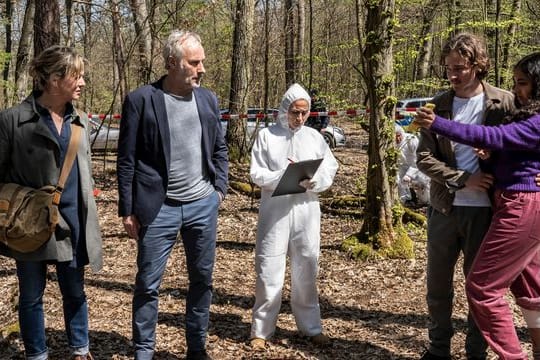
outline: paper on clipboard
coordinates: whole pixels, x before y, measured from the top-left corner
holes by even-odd
[[[305,187],[300,186],[299,182],[308,178],[312,178],[320,165],[323,159],[319,159],[309,160],[290,163],[286,169],[271,197],[289,194],[301,193],[306,191]]]

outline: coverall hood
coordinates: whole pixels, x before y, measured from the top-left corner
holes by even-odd
[[[280,105],[278,114],[277,123],[284,128],[289,129],[288,116],[288,112],[289,108],[293,102],[300,99],[305,99],[308,103],[308,108],[311,109],[311,98],[307,91],[303,87],[297,83],[291,85],[284,95]],[[301,127],[297,128],[300,129]]]

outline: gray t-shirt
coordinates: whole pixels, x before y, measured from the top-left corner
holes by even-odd
[[[167,198],[179,201],[185,202],[197,200],[205,197],[212,193],[214,189],[208,177],[208,171],[202,157],[202,132],[201,125],[194,95],[193,94],[183,97],[165,93],[165,103],[170,132],[171,152]]]

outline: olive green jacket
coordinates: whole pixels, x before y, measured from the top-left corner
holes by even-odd
[[[421,129],[420,141],[417,150],[417,168],[431,178],[430,193],[430,203],[433,208],[444,214],[450,214],[455,195],[455,191],[463,187],[468,178],[471,174],[463,170],[458,169],[453,145],[451,141],[426,129]],[[485,108],[483,120],[484,125],[498,125],[515,109],[513,93],[503,90],[482,82],[485,95]],[[453,119],[452,106],[455,93],[452,89],[435,97],[431,102],[435,104],[435,114],[448,119]]]
[[[47,185],[56,185],[59,177],[62,164],[60,162],[60,148],[58,142],[37,110],[34,97],[32,94],[19,105],[0,112],[0,182],[5,183],[11,182],[26,186],[37,188]],[[91,151],[88,136],[81,136],[77,153],[77,157],[82,198],[81,201],[83,221],[80,226],[85,228],[87,252],[92,270],[97,271],[102,268],[102,242],[96,205],[93,193],[93,184],[91,158]],[[0,243],[0,254],[24,261],[41,261],[45,260],[72,261],[73,255],[69,227],[60,215],[60,222],[55,233],[45,245],[31,253],[21,253],[11,250]],[[88,119],[85,114],[74,111],[72,118],[73,124],[84,127],[83,134],[88,134]]]

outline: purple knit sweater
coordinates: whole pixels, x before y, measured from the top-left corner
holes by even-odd
[[[540,173],[540,113],[525,120],[497,126],[468,125],[448,120],[438,116],[432,124],[430,130],[453,141],[479,148],[492,150],[491,158],[493,171],[495,178],[495,187],[499,189],[529,192],[536,192],[540,191],[534,180],[535,176]]]

